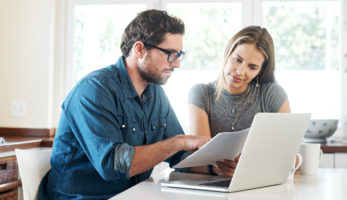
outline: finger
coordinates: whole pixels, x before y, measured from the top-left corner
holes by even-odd
[[[214,172],[219,176],[223,176],[224,175],[222,171],[217,167],[214,167]]]
[[[199,142],[197,146],[197,148],[199,148],[209,141],[211,139],[209,137],[203,136],[198,138]]]
[[[236,168],[237,162],[230,160],[224,160],[224,164],[225,164],[232,168]]]
[[[239,155],[234,159],[237,163],[239,160],[241,155]]]
[[[233,176],[235,169],[230,167],[223,162],[218,161],[217,164],[218,167],[223,174],[227,176]]]

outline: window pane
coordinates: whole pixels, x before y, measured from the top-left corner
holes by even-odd
[[[276,71],[277,79],[280,83],[287,91],[293,112],[309,112],[313,114],[313,117],[334,117],[338,118],[340,115],[340,75],[339,71],[340,47],[339,49],[340,38],[339,34],[340,28],[339,1],[330,1],[326,2],[320,1],[267,1],[263,3],[263,19],[264,25],[270,32],[274,39],[276,56]]]
[[[146,8],[145,4],[107,4],[103,5],[79,5],[74,7],[74,40],[73,73],[73,79],[74,83],[87,73],[98,68],[104,67],[110,64],[115,63],[117,58],[121,56],[120,45],[121,36],[125,28],[128,24],[136,15],[138,13]]]
[[[186,27],[186,31],[184,39],[184,48],[187,53],[183,63],[182,62],[183,69],[217,69],[222,60],[225,47],[230,37],[240,29],[241,25],[241,3],[221,3],[215,2],[213,3],[170,3],[166,6],[169,13],[179,17],[184,21]]]
[[[216,80],[220,68],[222,63],[225,48],[229,40],[241,27],[241,16],[242,4],[239,2],[216,2],[210,3],[203,2],[189,3],[169,3],[166,5],[168,13],[177,16],[183,20],[185,24],[186,30],[184,37],[184,41],[183,48],[187,53],[181,64],[181,68],[174,73],[164,88],[179,119],[184,129],[188,134],[189,115],[187,107],[187,98],[190,89],[194,84]]]

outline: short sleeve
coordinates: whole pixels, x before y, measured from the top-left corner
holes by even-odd
[[[278,112],[278,111],[281,107],[285,101],[288,97],[286,92],[285,91],[280,85],[275,82],[274,83],[266,84],[265,88],[264,97],[265,107],[267,111],[272,112]]]
[[[209,103],[208,98],[209,100],[208,89],[208,85],[204,84],[197,84],[192,87],[189,93],[188,102],[190,104],[192,104],[198,107],[203,110],[207,113],[209,112],[208,107],[209,109]]]

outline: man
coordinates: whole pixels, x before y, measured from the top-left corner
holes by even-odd
[[[163,90],[159,85],[165,84],[174,69],[180,67],[180,61],[184,53],[182,49],[182,37],[184,33],[184,25],[182,21],[174,17],[169,16],[165,11],[149,10],[141,13],[128,25],[122,37],[121,48],[123,56],[119,58],[116,64],[91,73],[78,82],[66,98],[62,106],[62,112],[53,147],[51,162],[51,169],[42,181],[39,191],[39,199],[107,199],[148,178],[154,166],[167,159],[171,166],[180,161],[183,151],[195,150],[208,141],[208,137],[189,136],[182,135],[183,131],[175,115]]]

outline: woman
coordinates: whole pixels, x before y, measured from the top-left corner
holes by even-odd
[[[274,74],[275,66],[275,60],[273,40],[266,29],[258,26],[250,26],[243,29],[231,38],[226,48],[224,56],[224,64],[217,80],[211,83],[195,85],[191,90],[189,96],[190,128],[191,135],[201,135],[213,137],[220,132],[225,132],[238,131],[250,127],[255,114],[259,112],[290,112],[290,107],[287,95],[281,86],[276,83]],[[204,166],[191,168],[191,171],[214,174],[232,176],[239,157],[237,157],[234,161],[228,160],[217,162],[217,166]]]

